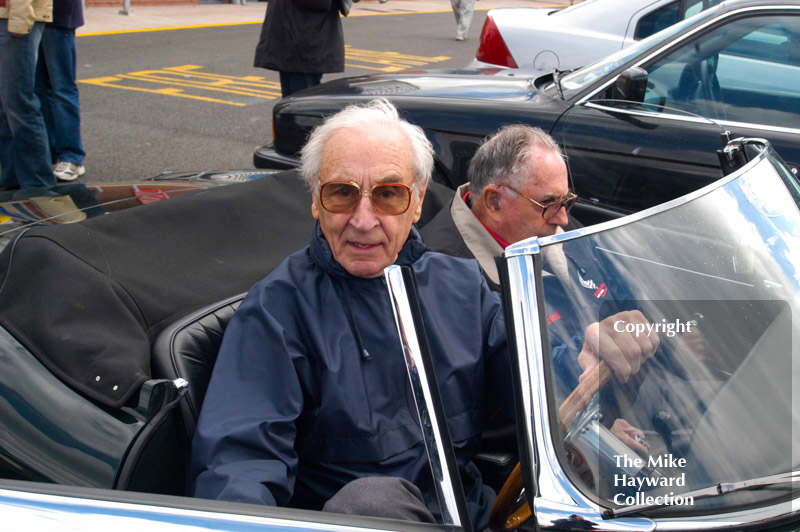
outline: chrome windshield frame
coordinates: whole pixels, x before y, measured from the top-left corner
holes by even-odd
[[[577,487],[567,475],[557,454],[557,436],[550,421],[552,414],[548,390],[550,386],[545,371],[549,349],[545,344],[547,336],[546,316],[542,310],[543,294],[539,293],[541,271],[537,272],[535,266],[544,247],[627,225],[690,202],[724,186],[760,164],[774,164],[769,159],[774,153],[769,143],[761,139],[750,139],[743,142],[764,146],[762,150],[740,169],[697,191],[669,202],[623,218],[549,237],[528,239],[508,247],[503,254],[500,264],[505,283],[505,309],[509,332],[516,344],[516,352],[511,352],[512,362],[519,371],[517,412],[523,460],[527,454],[533,461],[528,468],[523,468],[523,475],[535,475],[531,478],[523,478],[526,487],[534,486],[533,494],[526,494],[540,528],[554,527],[574,513],[594,523],[596,530],[681,530],[714,529],[762,523],[775,519],[786,519],[800,515],[800,499],[793,499],[789,514],[785,502],[760,507],[699,516],[683,516],[650,518],[626,516],[603,520],[603,508]]]
[[[763,145],[763,149],[744,166],[738,170],[695,191],[665,203],[616,219],[590,226],[541,238],[534,238],[521,241],[506,248],[504,256],[509,257],[527,254],[530,246],[543,247],[602,232],[634,223],[644,219],[675,208],[708,194],[722,187],[735,180],[743,173],[747,172],[755,166],[765,161],[774,151],[766,139],[746,139],[741,142],[747,145]]]

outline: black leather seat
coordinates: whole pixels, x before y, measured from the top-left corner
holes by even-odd
[[[194,433],[198,416],[221,344],[225,328],[242,300],[245,294],[239,294],[196,311],[170,324],[155,337],[152,350],[152,370],[154,377],[173,380],[181,377],[188,382],[187,392],[180,404],[181,415],[189,442]]]

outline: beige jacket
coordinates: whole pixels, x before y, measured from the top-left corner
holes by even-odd
[[[52,0],[0,0],[0,18],[8,19],[8,32],[16,34],[28,34],[32,29],[35,22],[52,22]]]

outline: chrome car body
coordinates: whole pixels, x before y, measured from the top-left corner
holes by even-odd
[[[533,519],[522,526],[526,530],[687,530],[739,528],[800,530],[796,469],[800,437],[796,391],[800,378],[800,350],[790,341],[800,326],[800,275],[796,270],[800,253],[800,183],[765,142],[735,140],[724,155],[740,162],[727,177],[687,196],[628,217],[552,237],[523,241],[508,248],[500,261],[517,403],[516,419],[526,501],[533,509]],[[63,336],[82,322],[97,320],[90,336],[109,326],[109,340],[130,331],[91,308],[94,299],[107,297],[91,283],[63,293],[48,288],[77,284],[88,275],[74,262],[67,263],[74,276],[32,277],[28,287],[12,287],[14,264],[23,265],[30,250],[89,241],[105,262],[95,262],[79,245],[71,251],[114,279],[148,324],[157,318],[141,291],[143,282],[151,298],[164,304],[182,283],[192,292],[187,311],[174,304],[164,311],[171,316],[152,330],[155,344],[165,330],[172,341],[180,331],[163,322],[190,323],[203,296],[219,298],[218,285],[232,291],[264,272],[247,270],[216,248],[231,240],[246,245],[237,259],[269,266],[281,257],[258,255],[259,251],[305,243],[308,198],[296,176],[282,175],[214,189],[78,222],[29,229],[3,251],[0,300],[0,514],[10,528],[61,530],[305,530],[337,532],[396,531],[409,532],[470,530],[437,394],[418,310],[412,280],[390,267],[386,275],[399,329],[385,333],[403,343],[417,410],[447,522],[437,525],[186,498],[182,462],[187,448],[173,447],[159,419],[182,424],[185,404],[195,400],[182,377],[170,381],[156,359],[159,346],[153,345],[152,378],[119,408],[101,396],[91,398],[92,386],[72,381],[36,348],[47,345],[23,333],[26,325],[14,317],[17,305],[36,310],[35,319],[53,319],[51,307],[78,302],[87,306],[63,318],[72,324],[49,322],[40,334],[57,331],[57,350],[66,352],[84,339]],[[603,430],[601,416],[610,421],[611,396],[629,413],[637,413],[638,391],[663,389],[663,372],[696,366],[664,363],[683,338],[671,339],[629,388],[612,382],[563,430],[557,406],[563,393],[549,361],[554,329],[548,325],[551,281],[542,262],[549,249],[562,249],[568,254],[573,246],[590,246],[609,269],[609,286],[623,285],[648,313],[705,313],[705,337],[726,341],[712,365],[727,372],[712,398],[698,404],[699,387],[685,386],[671,398],[698,407],[699,417],[666,430],[638,423],[654,446],[693,463],[686,492],[732,493],[698,499],[694,507],[644,508],[616,502],[604,483],[621,471],[608,470],[608,448],[621,455],[629,452]],[[122,341],[110,356],[114,366],[126,367],[135,354]],[[117,231],[118,247],[100,237],[103,227],[119,228],[133,222],[133,233]],[[215,264],[224,258],[235,279],[224,278]],[[126,248],[127,275],[112,252]],[[302,225],[286,244],[278,240],[293,225]],[[192,262],[194,250],[199,246],[210,260]],[[93,353],[78,350],[76,357],[94,364]],[[271,230],[265,231],[264,212],[275,217]],[[626,472],[645,479],[645,472],[627,466]],[[255,205],[252,225],[242,217]],[[208,330],[192,329],[190,337],[208,335]],[[32,284],[53,282],[43,293]],[[191,360],[200,362],[206,354],[189,353]],[[714,316],[715,304],[730,314]],[[23,301],[8,301],[16,291]]]
[[[543,8],[498,8],[490,10],[484,23],[475,60],[467,68],[485,68],[500,67],[532,70],[535,75],[552,72],[554,68],[561,70],[570,70],[584,66],[630,45],[721,1],[721,0],[586,0],[563,9]]]

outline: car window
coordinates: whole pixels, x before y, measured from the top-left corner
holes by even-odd
[[[640,19],[635,30],[634,39],[639,40],[645,38],[666,28],[678,22],[679,18],[679,14],[680,2],[676,0],[646,15]]]
[[[723,0],[689,0],[685,2],[685,9],[681,11],[681,2],[676,0],[644,16],[638,21],[634,36],[634,40],[640,40],[650,36],[676,23],[681,20],[691,17],[702,11],[720,3]]]
[[[561,85],[565,93],[571,93],[582,89],[597,81],[621,66],[637,57],[645,54],[649,51],[658,49],[660,44],[668,40],[677,34],[683,31],[689,26],[699,23],[712,14],[710,11],[695,18],[672,25],[668,29],[612,54],[592,64],[565,75],[561,80]]]
[[[698,13],[703,10],[707,9],[720,3],[723,0],[688,0],[686,3],[686,9],[683,18],[688,18]]]
[[[792,128],[800,127],[800,85],[796,82],[800,77],[800,16],[782,15],[754,17],[736,20],[715,29],[687,43],[671,54],[646,68],[648,72],[648,86],[644,102],[675,108],[714,119]]]

